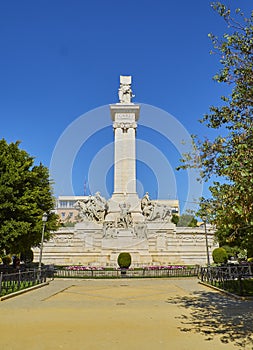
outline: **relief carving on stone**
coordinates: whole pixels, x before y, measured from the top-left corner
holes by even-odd
[[[145,238],[147,235],[146,230],[147,232],[147,228],[146,223],[140,222],[133,222],[133,218],[131,213],[130,210],[130,204],[125,202],[121,202],[123,203],[119,203],[120,211],[115,217],[115,221],[108,221],[104,222],[103,229],[103,237],[106,238],[117,238],[118,233],[122,231],[130,231],[133,236],[133,238]]]
[[[146,223],[136,223],[134,227],[134,232],[136,237],[139,238],[147,238],[147,227]]]
[[[128,130],[126,129],[132,128],[136,129],[137,128],[137,124],[134,122],[130,123],[124,122],[126,123],[122,122],[115,122],[113,125],[114,129],[119,128],[121,128],[123,130]]]
[[[106,221],[108,222],[104,222],[103,227],[103,238],[117,238],[117,231],[115,226],[116,226],[114,221]]]

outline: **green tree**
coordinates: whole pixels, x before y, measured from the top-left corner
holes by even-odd
[[[179,220],[179,216],[177,214],[173,214],[172,217],[171,222],[175,224],[176,226],[178,224]]]
[[[193,215],[189,214],[182,214],[179,218],[177,225],[179,227],[196,227],[197,225],[197,219],[195,219]]]
[[[27,252],[31,247],[39,245],[41,239],[42,225],[42,216],[45,211],[48,215],[48,220],[46,226],[45,239],[49,239],[49,230],[53,230],[57,228],[57,215],[51,212],[54,208],[54,201],[48,169],[41,164],[37,166],[33,165],[34,159],[25,151],[19,148],[19,142],[8,144],[3,138],[0,142],[0,251],[8,253],[16,253]]]
[[[212,180],[214,184],[210,187],[211,199],[201,198],[200,215],[205,215],[210,222],[217,226],[217,236],[221,244],[230,244],[253,250],[253,139],[253,13],[248,19],[238,8],[235,12],[235,17],[232,16],[229,8],[219,2],[212,4],[213,8],[224,19],[228,26],[227,33],[220,39],[214,35],[209,34],[214,46],[215,53],[220,56],[221,69],[213,79],[218,82],[227,84],[230,88],[230,93],[226,96],[221,96],[221,106],[211,106],[209,114],[205,115],[201,121],[209,128],[217,130],[217,136],[212,139],[200,140],[193,136],[193,144],[195,153],[185,155],[181,168],[194,167],[201,167],[201,175],[204,180]]]

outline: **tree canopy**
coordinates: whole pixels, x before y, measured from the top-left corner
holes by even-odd
[[[3,138],[0,142],[0,252],[11,253],[18,253],[28,251],[31,247],[38,246],[41,240],[42,224],[42,216],[45,211],[48,215],[48,220],[46,224],[45,239],[49,239],[49,230],[53,230],[57,228],[57,215],[50,211],[54,209],[54,198],[52,194],[52,190],[51,183],[49,179],[49,172],[47,168],[41,164],[37,166],[34,165],[34,158],[30,156],[27,152],[19,148],[19,142],[8,144]]]
[[[221,39],[212,34],[209,34],[214,47],[214,52],[220,56],[221,69],[214,77],[215,82],[227,84],[230,88],[230,93],[226,96],[221,96],[221,106],[210,106],[210,112],[203,117],[201,122],[209,128],[217,130],[217,136],[212,139],[205,138],[201,140],[193,135],[193,142],[195,153],[185,155],[180,168],[197,167],[201,169],[202,179],[208,180],[212,179],[213,183],[210,189],[211,194],[210,198],[201,198],[200,215],[205,217],[217,227],[217,236],[221,244],[234,244],[248,249],[250,255],[253,255],[253,160],[253,67],[253,10],[250,17],[246,17],[239,8],[232,14],[230,9],[218,1],[211,5],[217,13],[224,19],[227,25],[227,31]]]
[[[197,219],[193,216],[195,215],[187,214],[182,214],[181,216],[175,215],[172,216],[172,222],[177,225],[175,226],[182,227],[197,227]]]

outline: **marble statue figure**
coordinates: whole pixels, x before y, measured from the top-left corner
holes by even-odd
[[[79,200],[75,203],[75,207],[79,212],[79,216],[82,221],[89,220],[87,221],[102,222],[104,219],[106,214],[107,208],[107,203],[105,199],[101,196],[99,192],[98,192],[93,196],[89,196],[87,199],[83,200]]]
[[[167,221],[171,221],[172,213],[171,207],[165,204],[161,204],[152,202],[149,197],[149,193],[146,193],[142,199],[141,202],[141,206],[142,212],[147,221],[163,221],[163,220]]]
[[[131,100],[134,96],[132,92],[131,85],[131,77],[121,76],[120,77],[120,87],[118,91],[118,94],[120,103],[125,104],[130,104],[132,103]]]

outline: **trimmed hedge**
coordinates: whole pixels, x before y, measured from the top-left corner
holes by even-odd
[[[117,261],[120,268],[126,268],[126,269],[130,267],[131,263],[131,256],[130,254],[126,252],[123,252],[119,254]]]
[[[228,260],[228,255],[225,249],[223,248],[216,248],[215,250],[214,248],[212,255],[214,263],[219,264],[226,263]]]

